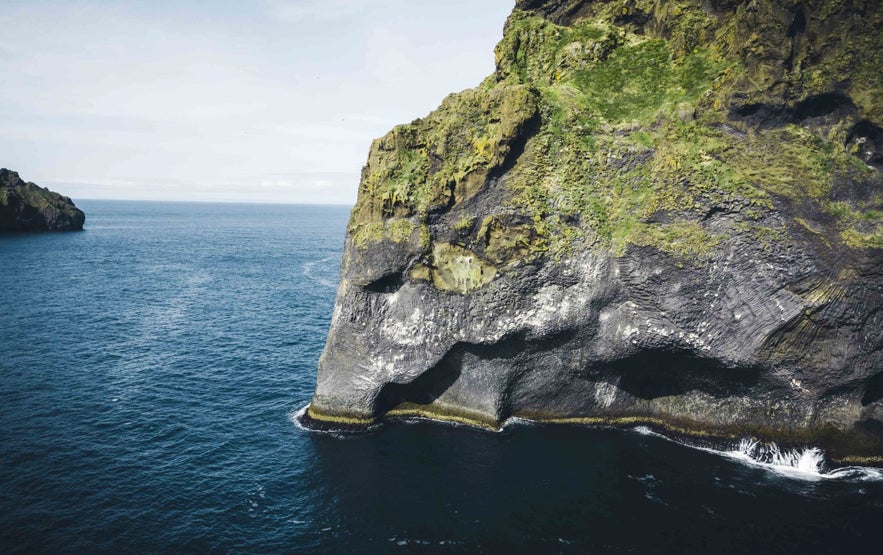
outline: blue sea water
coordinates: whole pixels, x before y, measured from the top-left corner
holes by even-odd
[[[332,207],[80,201],[88,219],[83,233],[0,235],[0,553],[26,553],[323,553],[502,552],[579,553],[836,553],[880,549],[883,485],[879,471],[855,469],[823,474],[802,468],[756,464],[736,452],[726,455],[687,447],[646,432],[514,424],[497,433],[433,423],[390,423],[366,433],[346,436],[304,431],[293,416],[309,402],[333,304],[348,210]]]

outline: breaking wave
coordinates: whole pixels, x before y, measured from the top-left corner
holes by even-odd
[[[830,468],[824,451],[816,447],[792,448],[783,448],[772,442],[764,442],[751,438],[745,438],[727,447],[721,449],[692,445],[687,442],[676,440],[656,432],[645,426],[638,426],[633,430],[644,435],[651,435],[669,440],[685,446],[720,455],[730,459],[788,477],[807,480],[835,479],[853,481],[876,481],[883,480],[883,469],[859,466],[853,466]]]
[[[299,430],[311,432],[316,431],[304,425],[302,419],[310,405],[309,401],[308,403],[301,408],[289,414],[289,419]]]

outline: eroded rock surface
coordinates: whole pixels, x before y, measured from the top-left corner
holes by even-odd
[[[428,117],[398,127],[372,145],[348,231],[337,302],[308,418],[332,424],[363,425],[386,415],[421,415],[494,427],[513,416],[549,421],[600,422],[644,421],[691,433],[753,434],[774,439],[827,442],[839,456],[871,460],[883,454],[883,174],[880,166],[883,149],[883,9],[878,2],[797,1],[615,1],[519,0],[496,50],[497,71],[477,88],[450,96]]]
[[[81,230],[85,221],[85,214],[75,206],[71,199],[29,182],[24,182],[17,173],[4,168],[0,170],[0,231],[58,231]]]

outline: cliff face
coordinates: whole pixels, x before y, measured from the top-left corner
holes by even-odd
[[[71,199],[20,179],[18,173],[5,169],[0,169],[0,231],[56,231],[81,230],[85,221],[85,214],[75,206]]]
[[[365,425],[385,415],[419,415],[495,427],[510,416],[562,422],[647,422],[689,433],[742,434],[828,443],[841,456],[880,456],[883,451],[883,145],[883,10],[878,1],[519,0],[496,50],[497,71],[476,88],[450,96],[428,117],[398,127],[372,144],[348,230],[337,303],[307,419],[329,425]]]

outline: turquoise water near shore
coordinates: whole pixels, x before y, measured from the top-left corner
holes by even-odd
[[[86,231],[71,234],[0,235],[0,552],[387,553],[435,552],[790,553],[879,549],[878,529],[883,515],[883,483],[880,472],[863,469],[820,474],[813,469],[758,464],[743,457],[690,448],[647,432],[514,423],[498,433],[427,422],[395,422],[358,435],[313,434],[297,426],[295,416],[309,401],[333,306],[348,209],[339,207],[79,201],[87,216]]]

